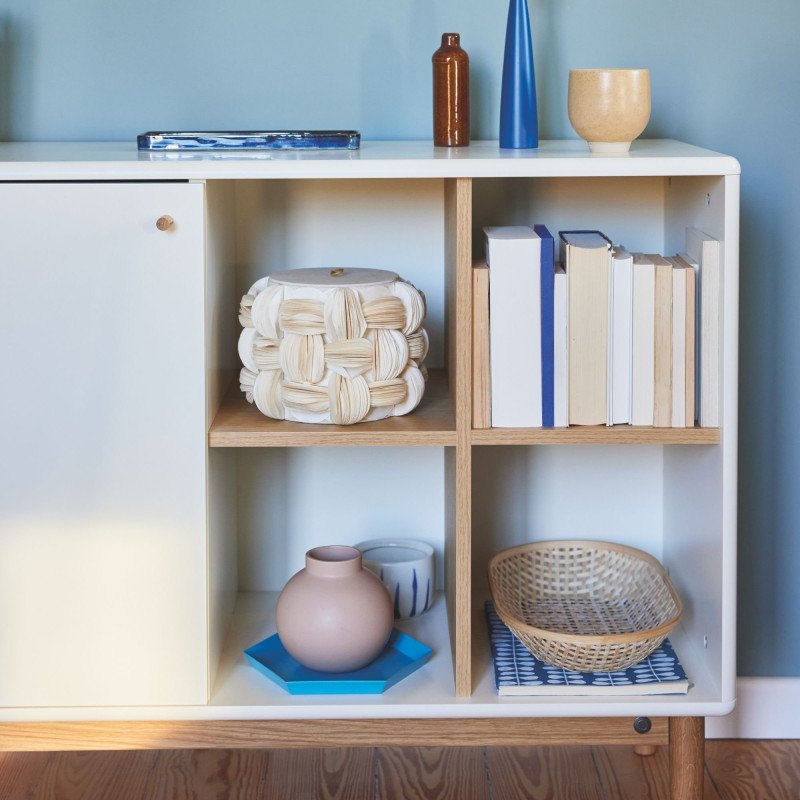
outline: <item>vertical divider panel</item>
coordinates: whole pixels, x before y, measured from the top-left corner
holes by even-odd
[[[237,306],[235,264],[235,187],[232,181],[206,181],[205,202],[206,227],[205,258],[205,303],[206,431],[211,424],[232,381],[236,380]],[[207,605],[208,699],[212,696],[217,669],[224,646],[227,630],[235,605],[237,589],[236,559],[237,539],[236,473],[237,455],[234,449],[206,448],[206,523],[207,527],[206,568],[208,595]]]
[[[456,695],[469,696],[472,691],[471,658],[471,357],[471,252],[472,180],[468,178],[445,179],[445,319],[447,339],[446,362],[450,394],[454,406],[457,434],[456,448],[445,448],[445,547],[447,600],[454,668]]]
[[[739,378],[740,238],[740,175],[732,174],[724,177],[725,215],[725,235],[723,251],[723,326],[721,361],[723,365],[721,377],[722,444],[723,452],[722,479],[723,491],[722,502],[723,553],[722,640],[723,664],[722,687],[723,700],[736,697],[736,636],[738,529]]]

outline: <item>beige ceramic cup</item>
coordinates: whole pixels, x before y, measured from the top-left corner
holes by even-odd
[[[630,149],[631,142],[643,132],[650,118],[651,104],[649,69],[580,69],[570,71],[569,79],[568,108],[570,122],[578,134],[589,143],[590,151],[594,153],[624,153]]]

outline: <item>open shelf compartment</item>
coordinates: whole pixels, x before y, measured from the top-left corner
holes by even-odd
[[[455,461],[459,432],[453,354],[456,338],[456,284],[453,181],[433,180],[360,181],[223,181],[208,183],[210,240],[219,246],[209,259],[207,317],[222,321],[206,351],[210,353],[209,448],[209,715],[224,707],[228,716],[310,714],[309,703],[324,717],[341,713],[365,717],[364,707],[395,705],[410,712],[457,697],[453,645],[457,636],[453,613],[455,527],[458,514]],[[238,328],[225,313],[257,278],[275,271],[304,267],[372,267],[395,271],[425,293],[430,351],[426,360],[429,377],[422,403],[412,414],[350,426],[304,424],[269,419],[245,401],[236,381]],[[278,591],[302,564],[304,551],[323,544],[350,544],[381,535],[423,539],[434,546],[438,566],[437,585],[446,589],[434,608],[418,620],[399,626],[435,650],[429,663],[381,696],[359,697],[352,712],[341,712],[354,698],[328,696],[308,701],[285,693],[248,665],[241,651],[274,631],[274,606]],[[470,657],[466,642],[461,649],[463,661]],[[466,415],[461,410],[461,430],[466,430]],[[464,240],[468,229],[458,227]]]
[[[568,446],[487,448],[473,450],[473,492],[476,511],[473,520],[473,638],[474,702],[496,695],[483,601],[489,596],[485,565],[494,553],[532,541],[583,539],[604,540],[642,549],[663,563],[684,605],[682,621],[669,637],[692,685],[687,695],[642,696],[502,697],[503,703],[520,704],[530,713],[549,714],[551,707],[624,704],[642,714],[723,714],[733,708],[735,665],[730,657],[732,609],[727,585],[729,565],[726,558],[715,558],[714,553],[730,553],[730,531],[724,526],[721,512],[725,502],[722,482],[717,478],[723,458],[721,447],[679,447],[648,445],[640,447],[610,446],[583,450]]]

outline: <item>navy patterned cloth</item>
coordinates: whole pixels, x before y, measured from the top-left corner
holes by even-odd
[[[686,694],[690,683],[668,639],[646,659],[630,668],[614,672],[579,673],[546,664],[532,655],[514,635],[497,614],[491,601],[486,601],[486,609],[496,686],[499,694],[628,694]]]

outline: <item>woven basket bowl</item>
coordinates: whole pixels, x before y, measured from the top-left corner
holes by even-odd
[[[516,636],[538,659],[552,665],[577,672],[611,672],[625,669],[643,660],[658,647],[680,620],[682,609],[681,601],[660,563],[645,552],[617,544],[596,541],[564,540],[532,543],[502,551],[492,558],[488,566],[490,588],[497,613]]]

